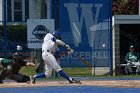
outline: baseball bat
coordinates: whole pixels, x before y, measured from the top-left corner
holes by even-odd
[[[91,68],[93,67],[91,63],[86,60],[77,53],[72,53],[75,55],[79,58],[80,61],[88,67]],[[58,55],[62,56],[63,55],[67,55],[69,53],[65,52],[62,52]]]
[[[88,67],[91,68],[93,67],[91,63],[86,60],[78,54],[77,53],[73,53],[79,58],[80,61]]]

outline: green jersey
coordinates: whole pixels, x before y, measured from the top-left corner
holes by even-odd
[[[12,59],[8,59],[4,58],[0,61],[4,64],[7,64],[13,61]]]
[[[128,63],[128,61],[135,62],[137,62],[140,58],[140,57],[139,53],[135,52],[134,53],[130,52],[126,54],[125,59]]]
[[[12,66],[12,69],[13,73],[18,73],[19,70],[24,66],[26,66],[27,62],[22,60],[18,61],[20,62],[14,62],[16,61],[12,59],[8,59],[4,58],[1,60],[1,63],[4,68],[7,68],[8,65]]]

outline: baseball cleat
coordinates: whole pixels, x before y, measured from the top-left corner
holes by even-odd
[[[72,78],[72,80],[68,82],[71,84],[74,83],[81,84],[80,80],[76,80]]]
[[[36,84],[36,81],[35,83],[36,79],[34,77],[30,76],[30,81],[32,84]]]

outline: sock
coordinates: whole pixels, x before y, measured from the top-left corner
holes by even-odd
[[[45,72],[38,74],[33,77],[35,78],[45,77]]]
[[[61,76],[68,80],[69,81],[73,80],[62,70],[61,70],[58,72],[60,75]]]

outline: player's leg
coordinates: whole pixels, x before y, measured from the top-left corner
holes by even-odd
[[[10,75],[9,78],[16,81],[20,83],[22,83],[30,81],[30,77],[19,73],[14,73]]]
[[[52,76],[52,72],[53,68],[50,66],[45,64],[45,72],[44,72],[34,75],[34,79],[35,78],[47,77],[51,77]]]
[[[59,70],[61,71],[58,71],[59,75],[63,77],[69,81],[69,83],[81,83],[80,80],[74,80],[76,79],[69,77],[63,70]],[[56,71],[57,71],[57,70],[56,69]]]
[[[125,67],[125,72],[127,75],[129,70],[129,74],[132,74],[133,70],[132,72],[132,64],[131,63],[127,63]]]
[[[61,76],[68,80],[69,81],[71,81],[73,79],[69,77],[62,69],[59,65],[55,57],[51,54],[50,54],[47,56],[46,57],[44,60],[46,61],[47,65],[48,65],[52,68],[57,72],[61,75],[59,76]]]
[[[81,81],[77,80],[76,80],[68,76],[62,69],[58,63],[56,59],[53,55],[49,55],[49,58],[47,59],[48,61],[48,65],[52,67],[51,68],[55,69],[55,70],[59,75],[63,77],[69,81],[69,83],[77,83]]]
[[[23,75],[23,77],[21,81],[18,82],[29,82],[30,81],[30,77],[25,75]]]
[[[135,62],[134,64],[136,67],[136,74],[140,74],[140,62]]]
[[[0,83],[3,83],[3,81],[6,77],[7,75],[6,71],[8,70],[6,69],[5,69],[1,72],[0,77]]]
[[[0,76],[0,83],[3,83],[3,81],[6,77],[12,73],[12,67],[13,66],[9,65],[2,64],[3,68],[4,68],[1,73]]]
[[[58,58],[56,59],[59,65],[60,65],[60,58]],[[55,77],[58,77],[58,73],[55,71],[54,75],[55,73]],[[56,57],[55,56],[55,58],[56,58]]]
[[[35,83],[35,79],[37,78],[47,76],[45,77],[50,77],[53,69],[55,69],[55,71],[57,71],[60,75],[61,76],[68,80],[70,83],[79,82],[81,81],[77,81],[68,76],[62,69],[55,58],[51,53],[46,54],[48,55],[44,54],[43,53],[42,57],[44,61],[46,67],[45,71],[46,70],[45,74],[44,72],[40,74],[36,75],[32,78],[32,82]]]
[[[51,77],[52,75],[52,71],[53,69],[50,65],[50,63],[49,65],[47,61],[46,63],[46,59],[44,60],[45,66],[45,72],[40,73],[35,75],[32,77],[31,78],[31,82],[34,83],[35,83],[36,79],[38,78],[47,77]]]

